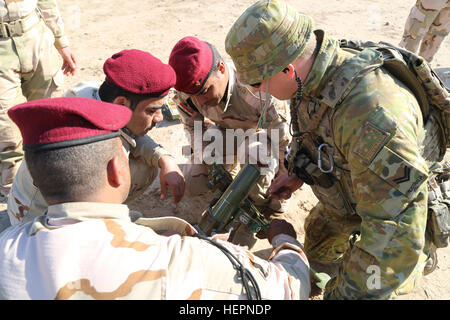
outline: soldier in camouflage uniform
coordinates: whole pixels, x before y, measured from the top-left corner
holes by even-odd
[[[331,38],[322,30],[313,31],[313,19],[299,13],[287,3],[277,0],[261,0],[247,9],[231,28],[226,39],[226,49],[235,63],[239,80],[243,83],[272,94],[279,99],[291,99],[292,128],[294,137],[288,157],[289,172],[275,180],[269,189],[272,195],[287,198],[305,182],[309,183],[319,201],[305,221],[305,248],[309,261],[339,266],[339,273],[327,284],[324,299],[386,299],[396,294],[409,293],[422,275],[430,244],[425,235],[427,220],[427,180],[430,173],[429,167],[442,156],[437,125],[432,123],[424,124],[420,107],[415,97],[407,87],[382,67],[364,74],[365,66],[375,63],[375,56],[356,55],[357,51],[340,47],[340,41]]]
[[[161,198],[167,197],[167,188],[171,189],[175,204],[184,196],[184,177],[173,156],[165,149],[150,138],[147,134],[158,122],[162,121],[161,106],[164,102],[170,89],[175,83],[176,76],[172,68],[147,52],[131,49],[133,50],[124,50],[114,55],[105,62],[104,69],[106,80],[101,84],[94,82],[81,82],[63,95],[67,97],[82,97],[125,105],[133,110],[133,116],[127,126],[121,129],[121,138],[125,149],[129,157],[129,163],[131,174],[131,181],[130,192],[126,202],[131,201],[144,192],[153,183],[160,170]],[[20,166],[14,181],[8,201],[8,214],[12,225],[31,220],[38,215],[44,214],[48,206],[39,190],[33,182],[25,161]]]
[[[403,36],[401,41],[400,46],[416,53],[417,51],[420,56],[424,57],[427,61],[431,62],[434,56],[438,50],[442,42],[450,31],[450,0],[417,0],[416,4],[411,10],[406,22]]]
[[[258,129],[260,133],[268,133],[268,151],[273,143],[278,152],[278,158],[273,152],[269,155],[276,163],[273,169],[267,168],[267,163],[263,164],[267,169],[250,193],[250,197],[254,202],[267,216],[284,212],[288,206],[288,201],[284,200],[274,199],[268,196],[267,190],[276,174],[284,171],[283,159],[290,140],[287,123],[289,118],[287,103],[270,97],[263,122],[257,125],[262,113],[261,100],[236,78],[235,68],[232,62],[225,62],[214,46],[195,37],[188,36],[182,39],[172,49],[169,62],[177,74],[176,93],[174,100],[177,105],[184,126],[190,136],[191,150],[196,153],[196,143],[202,146],[201,151],[211,142],[204,141],[195,141],[195,122],[199,123],[203,133],[208,129],[214,128],[220,131],[224,140],[226,140],[226,129],[233,129],[241,129],[245,132]],[[194,196],[209,192],[207,184],[209,165],[204,163],[191,163],[183,168],[187,185],[187,195]],[[239,139],[223,142],[223,161],[228,167],[234,177],[239,171],[238,158]],[[233,156],[234,163],[227,163],[225,158],[229,155]],[[272,143],[272,132],[279,134]],[[233,143],[234,148],[227,146],[228,142]],[[245,145],[244,138],[241,143]]]
[[[239,247],[215,237],[215,241],[196,238],[196,231],[189,223],[174,217],[148,219],[142,218],[131,224],[128,214],[128,207],[120,203],[127,198],[130,182],[127,157],[122,148],[119,130],[129,122],[132,111],[122,106],[81,98],[56,98],[30,102],[13,108],[8,112],[22,131],[26,161],[32,176],[50,205],[47,214],[27,223],[11,227],[0,234],[0,299],[210,299],[307,299],[310,291],[308,262],[298,242],[293,227],[282,220],[274,220],[269,230],[269,238],[274,248],[268,262]]]
[[[55,0],[24,0],[20,1],[0,0],[0,7],[0,158],[1,184],[0,191],[5,197],[8,193],[23,155],[21,145],[20,135],[17,129],[7,116],[6,112],[10,107],[28,100],[40,99],[51,96],[63,82],[63,75],[61,69],[61,56],[63,60],[63,70],[65,74],[75,74],[76,64],[75,58],[70,49],[68,40],[64,34],[63,22]]]

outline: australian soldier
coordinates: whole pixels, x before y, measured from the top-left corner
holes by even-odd
[[[327,285],[324,297],[328,299],[386,299],[396,294],[409,293],[422,275],[431,247],[430,238],[425,236],[427,223],[427,182],[432,166],[444,156],[439,126],[432,117],[425,118],[415,96],[407,86],[382,67],[382,53],[373,49],[357,50],[345,47],[343,43],[332,38],[323,30],[313,30],[313,18],[299,12],[282,0],[261,0],[250,7],[236,21],[228,33],[225,45],[235,64],[239,80],[257,90],[267,91],[279,99],[291,99],[292,132],[293,138],[287,161],[288,172],[277,178],[270,187],[271,195],[286,199],[305,182],[310,184],[319,201],[305,221],[305,250],[310,261],[339,267],[339,271]],[[379,281],[371,282],[375,270]]]

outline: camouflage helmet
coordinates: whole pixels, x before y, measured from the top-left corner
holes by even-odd
[[[311,35],[313,26],[313,22],[311,17],[299,13],[291,6],[282,0],[260,0],[248,8],[233,25],[227,35],[225,42],[226,52],[231,56],[236,67],[239,79],[243,84],[251,84],[261,82],[280,72],[295,59],[302,54]]]

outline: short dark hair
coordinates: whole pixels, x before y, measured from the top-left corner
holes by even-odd
[[[35,185],[39,188],[44,198],[49,202],[57,203],[66,202],[82,201],[88,196],[93,194],[101,188],[106,176],[106,169],[109,161],[118,152],[119,148],[116,139],[108,139],[92,143],[62,148],[35,152],[25,150],[25,160]]]
[[[211,74],[216,73],[219,69],[218,70],[218,65],[219,63],[224,61],[222,57],[216,47],[211,44],[209,44],[213,53],[213,63],[212,67]]]
[[[114,99],[120,96],[127,98],[130,102],[130,108],[133,112],[139,103],[143,100],[154,98],[164,97],[162,96],[148,95],[142,95],[133,93],[123,89],[117,86],[106,80],[100,85],[99,91],[99,96],[102,101],[112,103]]]

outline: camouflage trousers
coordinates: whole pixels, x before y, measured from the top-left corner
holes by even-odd
[[[19,130],[7,115],[7,111],[12,107],[23,102],[50,97],[63,82],[63,75],[61,69],[62,61],[54,45],[54,37],[52,33],[46,26],[42,20],[36,26],[22,35],[11,38],[0,38],[0,55],[1,59],[0,70],[0,150],[1,190],[3,194],[7,194],[18,168],[17,163],[23,156],[21,145],[21,136]]]
[[[305,252],[312,267],[316,269],[315,264],[319,264],[321,268],[325,268],[325,272],[337,272],[337,268],[344,259],[344,254],[350,254],[351,248],[351,242],[357,239],[361,222],[361,218],[357,215],[351,216],[346,216],[338,215],[319,202],[311,211],[305,220],[304,228],[305,230],[305,240],[304,244]],[[391,297],[410,293],[422,278],[424,269],[427,259],[429,250],[431,243],[427,239],[423,252],[415,269],[403,283],[400,287],[395,290]],[[329,270],[326,266],[333,266]]]
[[[416,4],[411,10],[406,22],[403,36],[399,45],[415,53],[417,53],[430,63],[438,50],[442,42],[448,34],[450,30],[450,0],[417,0]]]

